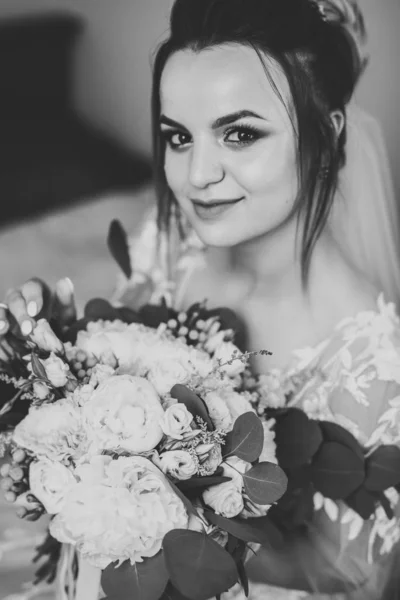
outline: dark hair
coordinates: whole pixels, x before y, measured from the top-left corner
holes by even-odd
[[[302,216],[303,229],[302,233],[301,260],[303,284],[307,278],[313,248],[326,223],[337,187],[339,171],[345,160],[346,124],[338,138],[332,125],[331,112],[337,110],[345,114],[345,107],[351,97],[363,67],[353,38],[342,23],[325,20],[314,0],[175,0],[170,19],[170,36],[158,49],[154,64],[152,97],[153,143],[156,191],[158,199],[158,224],[160,228],[168,228],[176,201],[166,182],[164,171],[165,145],[159,131],[160,101],[160,82],[164,67],[172,54],[179,50],[190,49],[197,52],[210,47],[227,43],[236,43],[252,47],[262,60],[263,53],[273,58],[283,70],[288,81],[297,129],[299,192],[293,210]],[[362,18],[360,14],[358,26],[365,33]],[[272,78],[263,62],[266,73],[272,83]]]

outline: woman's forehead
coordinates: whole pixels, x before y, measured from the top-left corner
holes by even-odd
[[[208,115],[210,119],[245,109],[260,113],[264,118],[274,120],[288,119],[286,104],[288,106],[290,94],[286,77],[277,63],[268,57],[262,56],[262,60],[252,47],[236,44],[225,44],[196,52],[188,49],[179,51],[172,55],[165,66],[161,80],[160,93],[162,112],[172,119],[181,119],[186,115],[190,118],[195,112],[197,117]]]

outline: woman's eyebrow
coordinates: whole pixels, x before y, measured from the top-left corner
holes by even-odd
[[[264,120],[268,120],[266,118],[250,110],[241,110],[233,113],[228,114],[218,118],[212,123],[211,128],[214,130],[219,128],[233,123],[241,119],[246,117],[250,117]],[[170,118],[165,115],[161,115],[160,120],[160,124],[161,124],[186,130],[184,126],[178,122]]]

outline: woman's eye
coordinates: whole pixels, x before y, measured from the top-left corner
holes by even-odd
[[[162,132],[165,139],[171,148],[176,149],[180,148],[184,146],[190,142],[190,136],[186,133],[174,131],[166,131]]]
[[[260,137],[257,132],[251,129],[243,128],[239,128],[241,129],[236,128],[227,132],[225,139],[225,141],[240,145],[244,145],[249,144],[255,141]]]

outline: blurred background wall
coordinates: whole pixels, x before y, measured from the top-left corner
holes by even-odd
[[[86,30],[77,48],[75,75],[75,100],[77,108],[82,114],[122,140],[131,147],[151,154],[149,101],[150,95],[150,75],[151,53],[167,31],[169,11],[173,0],[0,0],[0,18],[24,12],[35,12],[45,9],[69,9],[83,16],[87,22]],[[358,102],[381,120],[390,154],[397,191],[400,196],[400,170],[398,166],[400,150],[400,71],[398,64],[400,53],[400,37],[398,33],[400,22],[400,0],[359,0],[366,18],[369,33],[370,65],[361,83],[357,96]]]

